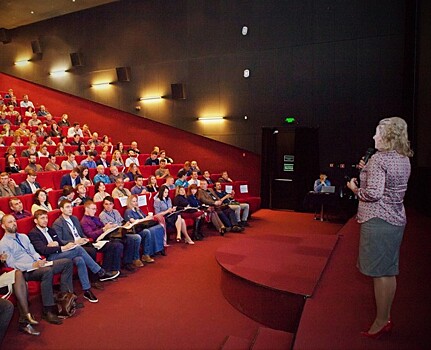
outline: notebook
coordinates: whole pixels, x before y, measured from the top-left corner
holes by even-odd
[[[335,193],[335,186],[323,186],[321,189],[321,193]]]

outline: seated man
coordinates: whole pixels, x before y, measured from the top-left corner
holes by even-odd
[[[3,171],[0,175],[0,197],[5,197],[16,196],[21,195],[21,191],[19,187],[14,180],[14,179],[10,178],[8,173],[4,172]]]
[[[48,213],[43,210],[37,210],[34,214],[34,221],[36,225],[29,233],[28,236],[36,251],[40,254],[46,257],[48,261],[55,261],[63,258],[72,260],[77,267],[79,277],[84,294],[84,298],[93,303],[99,302],[97,298],[92,292],[88,274],[87,267],[95,274],[98,274],[101,280],[106,280],[115,278],[119,274],[106,273],[88,254],[85,249],[73,242],[63,243],[58,237],[57,233],[53,229],[48,227]]]
[[[322,187],[327,186],[331,186],[331,182],[327,179],[327,175],[323,173],[321,173],[318,179],[314,182],[314,187],[313,185],[314,192],[318,193],[322,191]]]
[[[218,180],[219,182],[224,183],[230,183],[234,181],[230,178],[229,179],[228,173],[227,171],[223,171],[221,176]]]
[[[187,180],[187,176],[185,171],[183,170],[182,170],[178,172],[178,177],[176,181],[175,182],[174,187],[178,187],[181,186],[185,188],[187,188],[189,184]]]
[[[198,186],[199,188],[200,186],[200,180],[198,178],[199,175],[198,172],[199,171],[193,170],[191,175],[191,179],[188,182],[189,185],[194,184]]]
[[[214,184],[213,179],[212,181],[211,176],[208,170],[205,170],[203,176],[203,180],[205,180],[209,185]]]
[[[27,173],[27,177],[25,181],[23,181],[20,185],[21,193],[24,194],[29,194],[33,193],[33,194],[40,188],[41,188],[40,184],[36,181],[37,176],[35,171],[31,170],[30,169]]]
[[[41,281],[41,290],[43,309],[42,318],[53,324],[63,324],[57,315],[57,307],[54,300],[53,287],[53,278],[54,274],[61,273],[61,291],[66,292],[73,292],[72,276],[73,270],[73,265],[71,260],[67,259],[60,259],[53,262],[52,265],[48,265],[46,259],[42,259],[40,255],[36,252],[27,235],[17,233],[17,224],[15,218],[11,215],[5,215],[0,222],[5,231],[5,235],[0,242],[0,251],[7,255],[6,262],[7,266],[23,271],[23,274],[26,281]]]
[[[202,175],[201,172],[201,171],[197,163],[198,162],[194,160],[190,162],[190,168],[192,172],[195,171],[199,174],[197,175]]]
[[[77,217],[72,215],[73,208],[71,202],[68,200],[63,200],[60,204],[60,209],[62,213],[53,223],[53,228],[58,236],[59,240],[65,244],[72,242],[83,247],[92,258],[94,261],[96,258],[96,249],[90,244],[86,234],[95,240],[102,233],[102,229],[98,234],[90,222],[93,221],[92,216],[84,221],[86,225],[82,227]],[[121,243],[111,242],[104,245],[100,250],[104,255],[102,267],[106,271],[107,277],[115,278],[119,275],[120,267],[120,261],[123,250],[123,246]],[[99,281],[104,281],[111,278],[102,277]],[[93,207],[85,212],[91,214]],[[87,206],[93,202],[87,202],[86,205]]]
[[[96,241],[99,236],[105,231],[116,226],[108,222],[105,226],[97,216],[95,216],[97,208],[94,202],[89,201],[84,205],[85,209],[85,213],[81,221],[82,230],[86,236]],[[104,258],[102,266],[106,271],[120,271],[121,265],[121,258],[123,254],[124,246],[122,240],[112,239],[100,249],[104,254]]]
[[[156,151],[152,151],[150,155],[151,156],[147,158],[144,165],[159,165],[158,152]]]
[[[140,257],[139,253],[141,241],[141,236],[132,232],[125,234],[126,245],[125,245],[123,263],[124,261],[124,267],[129,271],[135,271],[134,267],[142,267],[143,265],[139,258]],[[103,199],[103,206],[104,210],[98,215],[102,223],[106,225],[111,224],[117,226],[121,226],[123,223],[123,219],[121,215],[118,210],[114,209],[114,199],[110,196],[108,196]]]
[[[66,174],[62,176],[60,184],[60,188],[62,188],[67,185],[70,186],[72,186],[74,188],[79,184],[81,183],[79,175],[80,170],[78,167],[74,167],[69,174]]]
[[[219,197],[223,204],[228,205],[231,209],[235,211],[235,215],[239,225],[243,227],[249,225],[247,221],[249,213],[249,203],[242,203],[236,202],[234,198],[235,192],[227,193],[226,191],[222,190],[222,186],[220,182],[215,182],[215,194]],[[242,212],[242,218],[241,215],[241,210]]]
[[[77,146],[78,150],[80,146],[80,145],[84,143],[80,140],[81,136],[78,133],[73,135],[73,139],[70,143],[71,146]]]
[[[240,227],[236,218],[234,211],[227,206],[223,206],[221,201],[212,189],[208,189],[208,184],[202,180],[200,189],[198,191],[197,196],[198,200],[202,203],[210,206],[214,206],[215,210],[226,227],[231,228],[233,232],[242,232],[245,228]]]
[[[92,143],[96,146],[100,145],[101,141],[98,138],[99,136],[97,132],[94,132],[91,137],[88,141],[87,144],[90,145]]]
[[[60,170],[60,166],[57,164],[56,163],[56,158],[55,154],[50,154],[49,156],[49,160],[45,166],[45,171],[56,171]]]
[[[131,193],[128,189],[124,187],[124,180],[121,178],[117,178],[115,182],[116,188],[114,188],[112,192],[112,196],[113,198],[128,197],[132,194]]]
[[[143,185],[144,181],[144,179],[142,175],[138,174],[135,179],[135,187],[134,185],[131,189],[131,193],[132,195],[134,194],[138,195],[145,194],[147,193],[147,189],[146,186]]]
[[[177,176],[179,177],[179,173],[182,171],[185,172],[186,176],[190,176],[192,172],[190,162],[188,161],[187,160],[184,164],[183,168],[181,168],[178,172]]]
[[[173,176],[167,176],[164,185],[168,187],[169,190],[171,190],[175,189],[174,178]]]
[[[122,172],[119,172],[118,168],[115,166],[111,166],[110,169],[111,174],[109,177],[111,181],[111,183],[116,183],[116,180],[119,178],[123,179],[124,182],[130,181],[130,180],[127,175]]]
[[[138,157],[138,154],[133,151],[135,150],[129,149],[128,152],[129,157],[127,158],[125,162],[125,166],[128,167],[133,163],[137,165],[138,166],[140,165]]]
[[[161,159],[159,163],[160,167],[160,168],[155,171],[155,175],[157,179],[160,179],[165,178],[168,176],[170,176],[170,172],[168,168],[166,166],[167,164],[166,159]]]
[[[68,116],[67,114],[63,114],[60,121],[58,122],[58,126],[61,127],[65,126],[70,127],[70,122],[68,120]]]
[[[110,166],[110,164],[108,160],[107,159],[107,152],[105,151],[101,151],[100,156],[100,157],[96,162],[96,163],[98,166],[101,165],[105,168],[109,168]]]
[[[30,170],[34,170],[32,171],[37,172],[43,171],[43,167],[39,164],[37,164],[37,158],[36,154],[30,154],[28,158],[28,164],[24,170],[27,174]]]
[[[140,150],[138,148],[138,143],[136,141],[132,141],[130,146],[130,150],[131,148],[135,153],[139,155],[140,154]]]
[[[17,197],[13,197],[9,199],[9,206],[12,212],[12,214],[15,218],[17,220],[28,217],[30,217],[33,215],[28,211],[23,209],[23,204],[21,200]]]
[[[71,151],[68,155],[68,159],[61,162],[61,169],[64,170],[71,170],[78,167],[78,165],[75,159],[75,154],[72,152]]]
[[[91,168],[96,168],[97,166],[95,161],[94,160],[94,159],[96,155],[94,152],[90,151],[88,151],[87,154],[87,158],[81,161],[80,165],[85,166],[90,169]]]
[[[82,131],[78,122],[75,122],[72,127],[69,128],[67,132],[67,137],[73,137],[77,134],[81,137],[83,137],[83,135]]]
[[[93,179],[93,183],[95,184],[98,182],[102,182],[106,184],[112,183],[108,175],[105,174],[105,167],[102,165],[98,165],[96,169],[97,170],[97,174],[95,175]]]
[[[21,122],[19,127],[14,133],[15,136],[27,137],[29,136],[31,132],[26,128],[26,124]]]
[[[79,199],[80,199],[80,205],[84,205],[87,201],[92,201],[93,199],[89,196],[87,194],[87,189],[84,184],[81,183],[77,185],[75,191],[76,189],[76,198]]]
[[[21,157],[30,157],[30,155],[36,155],[37,157],[37,150],[36,152],[37,145],[33,143],[29,143],[28,148],[22,151],[21,153]]]
[[[40,105],[40,108],[38,112],[37,113],[38,116],[42,116],[45,117],[51,113],[46,109],[47,108],[43,105]]]

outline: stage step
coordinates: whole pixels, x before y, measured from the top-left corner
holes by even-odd
[[[249,350],[251,341],[250,340],[234,336],[230,335],[232,336],[228,336],[221,348],[221,350]]]
[[[269,328],[260,327],[257,332],[256,336],[251,346],[250,345],[250,350],[287,350],[292,348],[294,338],[294,334],[282,331]]]

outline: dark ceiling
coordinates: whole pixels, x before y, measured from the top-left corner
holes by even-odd
[[[0,0],[0,28],[11,29],[59,16],[113,2],[118,1],[119,0]]]

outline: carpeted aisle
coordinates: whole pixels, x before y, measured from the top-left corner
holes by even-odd
[[[8,349],[131,349],[218,349],[228,335],[251,339],[260,325],[242,314],[230,305],[224,298],[220,289],[220,268],[215,259],[215,252],[222,245],[232,242],[240,244],[244,238],[263,236],[269,234],[296,235],[300,234],[335,235],[341,227],[341,224],[323,223],[312,220],[313,215],[283,211],[260,210],[253,215],[252,227],[247,229],[245,235],[232,233],[222,237],[206,229],[211,235],[194,246],[172,243],[167,257],[156,257],[156,263],[141,269],[134,275],[121,279],[117,282],[107,282],[105,291],[95,291],[100,303],[94,304],[84,301],[85,307],[75,316],[66,320],[62,326],[55,326],[42,321],[38,327],[42,332],[41,337],[32,337],[19,333],[16,329],[17,311],[1,348]],[[30,309],[40,320],[40,305],[38,300],[34,300]]]

